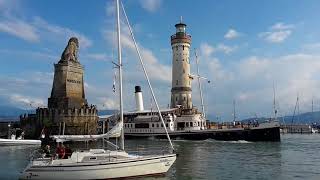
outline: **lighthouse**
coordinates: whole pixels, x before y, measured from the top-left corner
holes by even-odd
[[[171,108],[180,107],[184,109],[192,109],[192,100],[191,95],[192,97],[191,81],[192,79],[190,73],[190,61],[189,56],[191,41],[191,36],[186,33],[186,27],[187,25],[183,23],[181,17],[180,23],[175,25],[176,29],[176,33],[171,36],[172,56],[172,78],[171,101]]]

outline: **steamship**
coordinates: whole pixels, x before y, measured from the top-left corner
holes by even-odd
[[[191,43],[191,36],[186,33],[186,24],[182,23],[182,18],[180,23],[176,24],[176,33],[171,36],[171,43],[173,56],[172,61],[172,79],[171,100],[171,104],[170,108],[161,110],[161,113],[165,121],[164,125],[160,119],[157,111],[145,110],[143,106],[143,101],[141,87],[136,85],[135,90],[136,110],[134,111],[124,113],[124,133],[126,138],[166,138],[165,130],[163,126],[165,126],[171,138],[176,139],[199,140],[210,139],[208,138],[219,140],[236,140],[259,141],[280,141],[280,124],[274,120],[258,124],[246,125],[239,124],[237,125],[225,127],[219,125],[214,128],[210,127],[209,121],[206,121],[202,102],[202,112],[192,105],[192,96],[191,81],[196,77],[198,81],[200,89],[200,95],[202,100],[201,81],[202,77],[199,76],[199,67],[197,76],[190,74],[190,64],[189,55]],[[117,121],[119,115],[114,115],[107,118],[109,123]]]
[[[200,112],[194,107],[191,109],[185,109],[179,105],[177,108],[163,109],[162,108],[161,113],[164,119],[167,130],[172,139],[180,140],[202,140],[211,139],[227,141],[236,141],[240,140],[251,141],[280,141],[280,126],[278,122],[273,120],[257,124],[245,125],[217,126],[213,128]],[[136,138],[162,139],[166,139],[166,133],[157,111],[151,110],[144,110],[141,87],[136,85],[135,89],[136,111],[124,112],[124,134],[127,139]],[[106,119],[108,123],[108,127],[112,127],[119,118],[117,114],[111,116],[107,116]]]

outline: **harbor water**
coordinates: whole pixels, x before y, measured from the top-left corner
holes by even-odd
[[[320,179],[320,134],[313,134],[309,135],[303,134],[285,134],[281,136],[281,142],[260,142],[230,141],[226,142],[213,140],[197,141],[173,141],[174,145],[179,155],[176,162],[164,177],[157,177],[139,178],[142,179],[167,180],[210,179],[214,180],[235,179],[270,179],[274,180],[279,179]],[[35,147],[29,146],[24,147],[14,146],[2,146],[0,149],[0,179],[18,179],[19,174],[28,163],[31,152],[35,150]],[[133,153],[143,154],[162,153],[168,146],[168,142],[155,140],[126,140],[126,150]]]

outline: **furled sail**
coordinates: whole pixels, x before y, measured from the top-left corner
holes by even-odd
[[[100,139],[105,138],[111,138],[120,137],[122,128],[123,128],[123,124],[121,123],[119,123],[115,125],[111,130],[104,134],[96,135],[56,135],[50,136],[57,142],[74,141],[87,141]]]

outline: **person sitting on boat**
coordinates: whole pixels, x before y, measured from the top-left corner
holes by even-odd
[[[23,130],[18,138],[18,140],[20,140],[24,139],[24,135],[25,135]]]
[[[43,153],[44,153],[46,158],[51,157],[50,145],[46,145],[44,149],[43,148]]]
[[[57,154],[59,159],[63,159],[65,156],[65,150],[64,146],[60,141],[59,143],[56,150],[56,154]]]
[[[67,143],[65,149],[65,154],[64,159],[69,159],[67,158],[71,157],[72,153],[72,151],[69,145]]]
[[[16,139],[16,135],[14,134],[12,134],[11,137],[12,140],[15,140]]]

